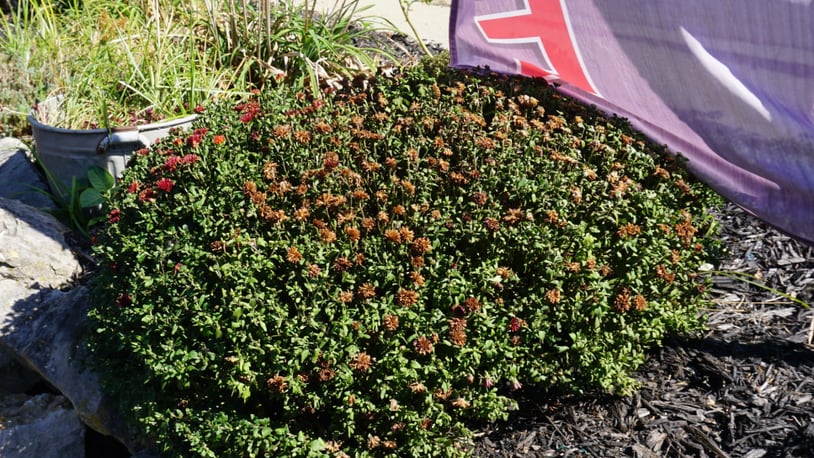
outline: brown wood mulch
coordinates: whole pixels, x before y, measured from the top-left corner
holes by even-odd
[[[773,292],[751,285],[729,275],[713,275],[712,297],[716,306],[703,312],[707,317],[707,331],[698,337],[671,337],[651,353],[636,375],[642,388],[630,398],[600,394],[566,397],[525,392],[519,408],[507,422],[483,427],[476,435],[474,450],[476,457],[721,457],[814,457],[814,346],[810,345],[814,309],[808,309]],[[726,250],[716,270],[754,275],[767,286],[814,304],[814,248],[777,231],[731,204],[715,213],[721,223],[721,238]]]

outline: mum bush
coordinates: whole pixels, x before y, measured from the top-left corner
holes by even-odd
[[[507,418],[517,389],[628,392],[636,387],[630,373],[644,360],[645,351],[669,333],[700,329],[699,306],[706,304],[705,283],[695,274],[714,250],[715,223],[706,210],[717,202],[712,192],[686,175],[680,161],[635,134],[623,119],[609,118],[554,91],[541,80],[448,70],[443,57],[394,76],[357,76],[342,90],[315,97],[280,87],[241,101],[225,100],[207,108],[194,131],[181,133],[136,154],[111,205],[109,220],[94,249],[101,267],[95,278],[91,345],[108,389],[119,398],[147,437],[172,456],[419,456],[464,454],[472,425]]]

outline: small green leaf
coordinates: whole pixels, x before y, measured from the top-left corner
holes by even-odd
[[[93,166],[88,169],[87,175],[91,186],[100,193],[111,190],[115,184],[115,179],[108,171],[97,166]]]
[[[104,203],[104,199],[102,195],[94,188],[90,188],[84,190],[79,197],[79,203],[81,208],[86,209],[93,208]]]

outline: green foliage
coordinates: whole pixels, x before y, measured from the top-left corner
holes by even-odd
[[[40,164],[43,169],[49,184],[50,192],[32,186],[32,191],[44,194],[50,198],[56,207],[52,213],[86,238],[90,238],[90,230],[93,226],[106,219],[106,216],[99,216],[99,213],[104,211],[107,201],[115,187],[115,179],[108,171],[94,165],[88,169],[86,177],[79,178],[73,177],[70,187],[63,183],[50,172],[41,162]]]
[[[95,280],[90,343],[107,388],[123,403],[145,434],[170,456],[421,456],[466,454],[465,440],[475,422],[502,420],[515,405],[512,394],[522,388],[629,392],[636,387],[630,374],[666,333],[693,331],[701,326],[697,307],[706,304],[703,279],[695,274],[714,247],[715,224],[705,210],[717,201],[711,191],[686,176],[680,162],[635,134],[624,120],[606,117],[551,90],[540,80],[451,71],[442,57],[393,77],[355,78],[344,90],[316,99],[280,87],[241,101],[225,100],[206,109],[196,130],[166,140],[135,157],[110,205],[114,216],[94,249],[101,266]]]

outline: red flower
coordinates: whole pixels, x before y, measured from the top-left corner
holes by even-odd
[[[195,163],[199,161],[201,157],[195,154],[187,154],[181,158],[180,163],[184,165],[190,165]]]
[[[151,188],[147,188],[149,189],[145,189],[140,192],[138,198],[139,202],[149,202],[155,199],[156,195],[156,191]]]
[[[174,184],[173,181],[167,178],[163,178],[158,181],[156,185],[158,189],[163,191],[166,192],[170,192],[172,189]]]
[[[126,293],[120,293],[115,302],[115,305],[120,308],[129,307],[132,303],[132,299],[130,295]]]
[[[191,146],[192,148],[197,147],[200,143],[203,137],[204,136],[196,132],[189,136],[186,140],[187,145]]]
[[[526,326],[527,323],[523,320],[515,317],[512,317],[509,324],[509,327],[512,332],[516,332],[522,328]]]
[[[140,187],[140,185],[138,181],[134,181],[128,186],[127,191],[129,193],[135,193],[139,191]]]
[[[108,222],[111,224],[117,223],[120,219],[120,210],[118,209],[114,209],[110,211]]]
[[[254,119],[260,112],[260,108],[258,103],[254,102],[248,102],[250,103],[240,104],[235,107],[235,110],[241,113],[240,121],[244,123],[247,123]]]
[[[177,166],[181,163],[182,159],[178,156],[174,155],[171,155],[166,159],[164,165],[163,163],[163,168],[166,170],[171,171],[171,172],[175,170]]]
[[[198,105],[194,108],[194,112],[197,114],[200,114],[204,112],[205,110],[205,109],[202,105]]]
[[[226,139],[224,135],[215,135],[213,138],[213,143],[216,145],[220,145],[224,143]]]

